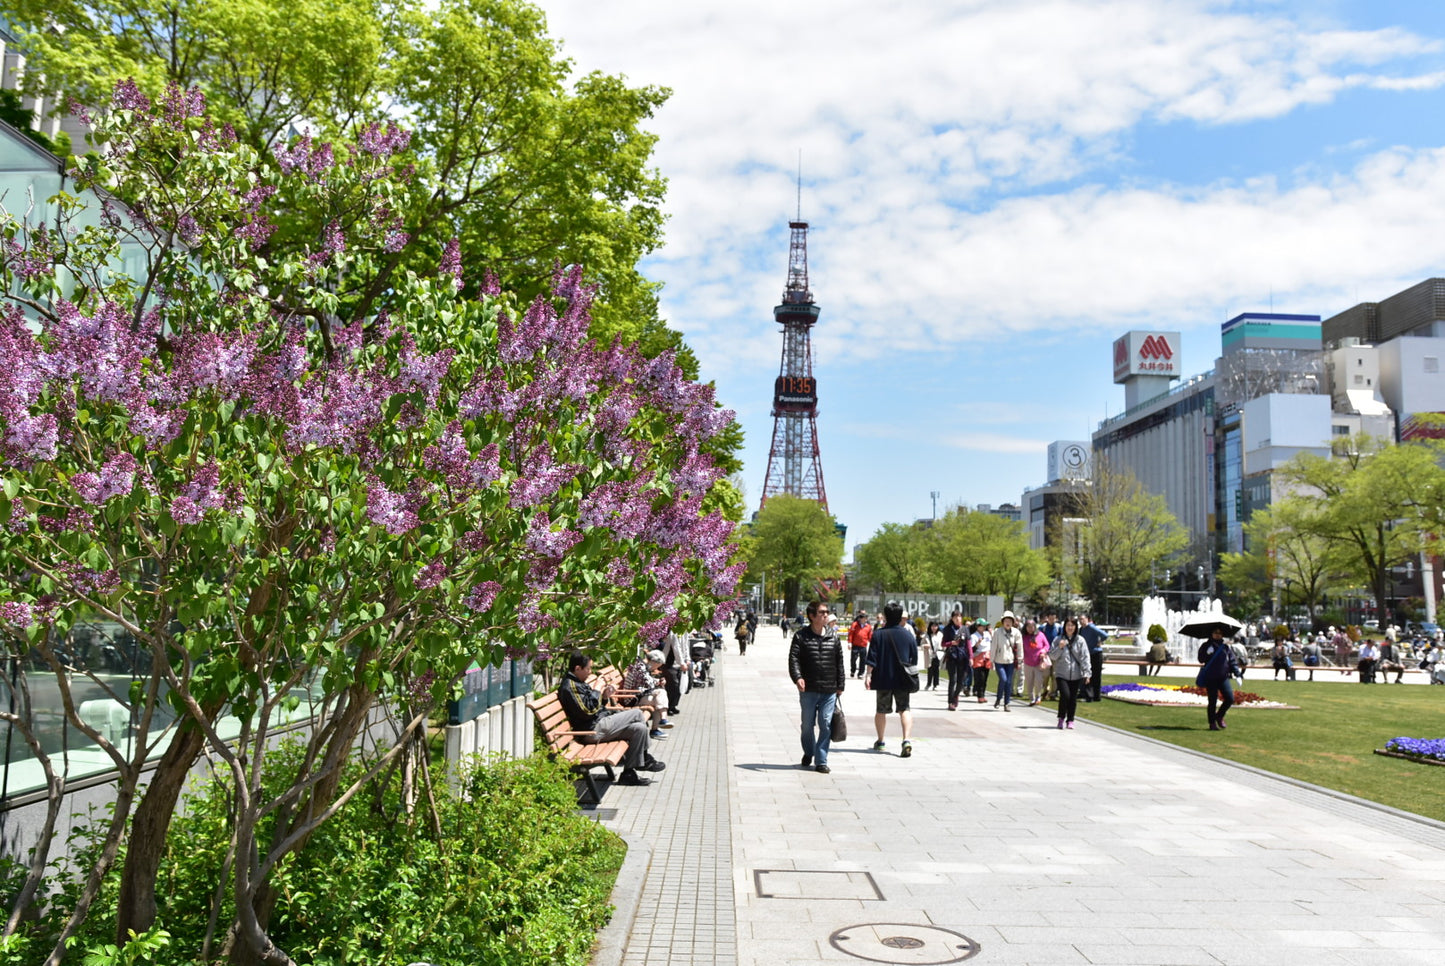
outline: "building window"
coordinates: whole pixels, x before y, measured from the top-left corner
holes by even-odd
[[[1439,373],[1439,357],[1433,356],[1423,356],[1424,373]]]
[[[1359,386],[1363,385],[1365,380],[1363,374],[1355,374],[1353,379],[1354,385]]]
[[[1332,428],[1333,435],[1338,436],[1348,436],[1350,433],[1350,428],[1345,425],[1334,425]]]

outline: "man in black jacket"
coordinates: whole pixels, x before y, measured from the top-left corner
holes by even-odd
[[[628,749],[622,763],[624,769],[617,782],[621,785],[649,785],[651,780],[638,775],[638,771],[659,772],[665,769],[665,764],[652,756],[649,751],[649,726],[641,709],[607,708],[606,703],[612,696],[612,685],[606,685],[601,693],[587,683],[592,671],[592,659],[581,652],[574,651],[569,657],[569,668],[558,689],[559,699],[573,730],[592,733],[577,738],[582,743],[604,742],[616,740],[627,741]]]
[[[842,647],[828,622],[829,608],[816,600],[809,603],[806,610],[809,623],[793,634],[788,661],[789,673],[800,693],[801,718],[802,768],[812,764],[817,772],[829,773],[827,758],[831,737],[831,725],[837,697],[843,693],[846,677]]]

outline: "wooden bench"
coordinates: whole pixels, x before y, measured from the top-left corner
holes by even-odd
[[[550,756],[561,758],[569,764],[573,772],[583,777],[587,793],[580,804],[590,809],[600,803],[601,794],[591,770],[600,767],[604,768],[609,782],[618,778],[614,769],[621,764],[627,752],[627,743],[620,740],[588,744],[578,739],[596,733],[573,730],[557,694],[553,692],[542,696],[535,696],[527,701],[527,706],[532,712],[542,732]]]

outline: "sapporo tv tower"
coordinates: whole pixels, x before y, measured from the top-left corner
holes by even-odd
[[[776,321],[782,326],[783,342],[779,374],[775,382],[773,407],[774,427],[762,499],[763,506],[772,495],[785,494],[819,502],[826,511],[827,503],[816,427],[817,405],[816,381],[812,369],[810,334],[820,312],[809,289],[807,259],[807,222],[796,220],[789,223],[791,233],[787,281],[781,304],[773,309]]]

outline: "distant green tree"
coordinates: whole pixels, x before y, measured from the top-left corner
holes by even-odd
[[[893,592],[910,593],[935,591],[938,578],[933,568],[935,535],[927,528],[912,524],[884,523],[870,540],[858,548],[855,554],[855,582],[861,586],[872,588],[880,593]]]
[[[1355,584],[1358,579],[1343,545],[1319,535],[1321,506],[1315,501],[1291,495],[1255,514],[1244,526],[1247,548],[1244,552],[1222,554],[1219,578],[1233,589],[1265,601],[1271,600],[1277,589],[1280,603],[1292,602],[1305,605],[1312,620],[1321,603],[1332,588]]]
[[[1395,445],[1389,441],[1352,436],[1348,444],[1337,446],[1332,458],[1303,453],[1278,471],[1283,480],[1294,487],[1301,514],[1297,527],[1327,543],[1372,592],[1380,609],[1382,625],[1387,621],[1392,569],[1414,559],[1426,545],[1430,533],[1439,532],[1445,500],[1445,471],[1440,468],[1437,448],[1421,444]]]
[[[766,574],[770,584],[783,587],[784,613],[790,617],[797,616],[800,591],[817,581],[837,577],[842,571],[843,542],[836,531],[834,519],[820,503],[787,495],[769,497],[752,524],[752,575]]]
[[[1152,572],[1174,564],[1188,545],[1189,535],[1167,508],[1164,497],[1147,492],[1132,473],[1111,466],[1105,459],[1096,460],[1091,486],[1079,499],[1080,516],[1086,521],[1079,530],[1080,557],[1077,567],[1082,593],[1101,605],[1111,596],[1141,596],[1150,585]]]
[[[1009,609],[1017,599],[1029,597],[1050,582],[1050,570],[1047,558],[1042,551],[1030,549],[1027,532],[1022,524],[990,513],[969,511],[960,506],[935,523],[937,538],[933,545],[933,569],[938,574],[943,592],[1003,596]]]

